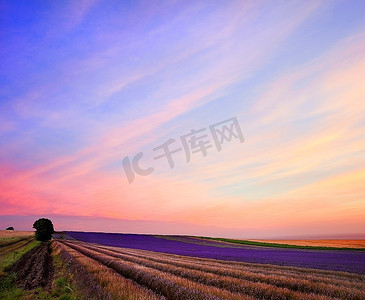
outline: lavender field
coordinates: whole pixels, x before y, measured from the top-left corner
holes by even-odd
[[[99,233],[83,232],[66,232],[71,237],[80,241],[99,244],[109,246],[138,249],[180,255],[231,261],[289,266],[318,269],[349,272],[361,274],[365,274],[365,252],[361,251],[326,250],[285,249],[231,244],[180,236],[176,237],[130,234]]]
[[[231,245],[185,237],[160,237],[144,235],[68,232],[68,236],[58,236],[53,243],[54,252],[67,266],[71,266],[75,286],[82,291],[82,295],[88,299],[194,299],[198,300],[237,299],[352,299],[360,300],[365,298],[365,275],[349,272],[315,269],[292,266],[296,263],[294,259],[296,253],[300,263],[314,266],[312,259],[319,263],[322,258],[321,267],[336,268],[350,262],[350,257],[343,251],[338,252],[337,258],[345,257],[345,263],[334,265],[327,259],[318,252],[308,251],[288,251],[288,249],[262,249],[252,247]],[[250,254],[257,260],[262,257],[273,264],[245,262],[251,259]],[[362,253],[356,253],[351,258],[361,266]],[[362,267],[356,269],[354,262],[351,267],[361,273]],[[275,265],[279,260],[289,266]],[[70,239],[70,237],[87,240],[88,242]],[[337,254],[326,251],[325,254]],[[289,253],[285,262],[285,253]],[[307,255],[303,260],[300,255]],[[218,256],[222,259],[212,259]]]

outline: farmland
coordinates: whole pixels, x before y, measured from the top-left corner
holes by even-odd
[[[199,237],[192,237],[190,238],[201,240],[211,240],[222,243],[235,244],[254,246],[260,246],[276,248],[302,249],[315,250],[350,250],[365,251],[365,240],[249,240],[237,239],[221,238]]]
[[[21,232],[5,231],[1,231],[0,234],[0,275],[3,274],[4,270],[10,266],[25,253],[40,243],[35,242],[33,238],[34,232]]]
[[[107,246],[130,247],[137,249],[181,255],[215,259],[230,261],[237,261],[253,263],[260,263],[299,267],[341,271],[365,274],[365,251],[359,251],[327,250],[289,249],[246,245],[242,244],[223,243],[219,241],[193,238],[184,236],[160,236],[129,234],[95,233],[68,232],[68,235],[80,241],[103,244]]]
[[[271,243],[288,244],[300,246],[326,247],[347,248],[352,248],[365,249],[365,240],[352,240],[332,239],[319,239],[315,240],[252,240],[250,241],[256,242]]]
[[[161,236],[126,234],[69,232],[55,234],[53,241],[46,243],[39,243],[32,239],[19,241],[18,250],[23,249],[22,255],[5,268],[8,274],[16,274],[13,284],[0,294],[0,298],[9,299],[161,299],[352,299],[365,299],[365,290],[364,251],[282,249],[224,243],[215,241],[182,236]],[[13,247],[16,243],[3,247],[8,249],[7,253],[14,253]],[[299,263],[307,266],[299,268],[294,260],[295,254]],[[2,276],[2,281],[10,278]],[[286,263],[281,263],[286,256]]]
[[[8,238],[16,238],[29,237],[34,235],[34,231],[22,231],[4,230],[0,230],[0,240],[2,240]]]
[[[12,243],[16,243],[22,240],[25,240],[30,238],[34,236],[34,232],[30,231],[19,231],[5,230],[1,230],[0,233],[0,247],[8,245]]]
[[[364,299],[365,276],[351,273],[300,268],[226,261],[177,255],[136,249],[107,246],[76,241],[64,240],[58,240],[55,245],[59,250],[69,254],[87,269],[89,273],[93,274],[100,285],[105,287],[112,297],[120,298],[133,296],[138,299],[155,299],[163,297],[170,299],[252,299],[256,298],[267,299],[329,299],[333,298],[348,299]],[[129,288],[117,290],[115,287],[118,283]]]

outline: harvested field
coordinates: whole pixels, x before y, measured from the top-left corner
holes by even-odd
[[[33,238],[34,236],[34,232],[32,231],[13,231],[4,230],[0,231],[0,249],[3,247],[16,243],[22,240],[29,240]]]
[[[365,240],[352,240],[330,239],[319,239],[317,240],[249,240],[251,241],[269,243],[275,243],[292,245],[305,246],[310,246],[331,247],[336,247],[341,248],[345,247],[352,248],[365,248]]]
[[[52,243],[52,247],[55,253],[62,261],[65,267],[65,271],[64,275],[72,281],[74,286],[77,291],[78,295],[82,295],[82,299],[100,299],[107,300],[112,299],[112,296],[98,283],[93,274],[88,271],[77,259],[57,243]]]
[[[28,252],[7,271],[16,273],[16,281],[17,285],[23,288],[28,290],[33,289],[39,287],[46,288],[44,289],[50,288],[52,283],[54,272],[53,260],[52,260],[50,244],[48,243],[44,243]]]
[[[33,241],[33,239],[31,238],[24,238],[26,239],[22,239],[14,241],[13,241],[5,245],[0,246],[0,257],[10,252],[16,251],[21,248]]]
[[[0,239],[5,238],[22,237],[27,237],[34,236],[34,231],[20,231],[4,230],[0,230]]]
[[[155,299],[159,298],[174,299],[310,299],[365,299],[365,276],[351,273],[269,265],[225,261],[176,255],[135,249],[106,246],[76,241],[58,240],[56,245],[75,259],[94,276],[98,283],[102,285],[112,296],[118,289],[119,282],[125,286],[129,286],[129,293],[134,294],[134,299]],[[121,289],[117,293],[124,293]]]

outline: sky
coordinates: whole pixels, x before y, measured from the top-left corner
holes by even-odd
[[[105,1],[91,0],[69,1],[8,1],[0,0],[0,229],[12,226],[20,230],[32,230],[33,221],[41,217],[51,218],[57,230],[203,235],[245,238],[365,236],[365,1]]]

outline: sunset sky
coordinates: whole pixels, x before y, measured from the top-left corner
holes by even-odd
[[[40,217],[51,218],[56,230],[66,230],[203,235],[248,238],[300,237],[365,235],[365,1],[99,1],[95,0],[67,1],[6,1],[0,0],[0,230],[12,225],[18,230],[31,230],[33,222]],[[235,117],[244,137],[243,143],[234,136],[223,142],[220,152],[214,143],[210,126]],[[208,145],[207,153],[193,152],[188,162],[181,138],[193,131]],[[135,174],[134,182],[129,182],[122,161],[131,160],[139,153],[144,153],[138,165],[143,169],[154,168],[149,175]],[[182,149],[171,154],[175,166],[171,169],[166,158],[153,159],[163,154],[162,149],[153,150],[171,140],[170,150]],[[222,130],[228,132],[229,124]]]

